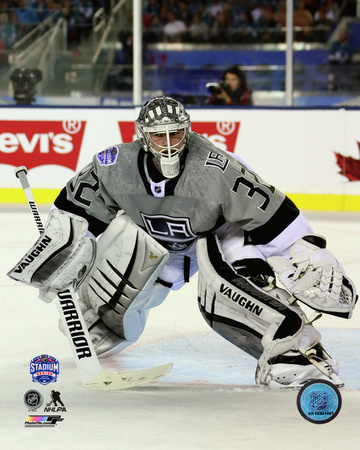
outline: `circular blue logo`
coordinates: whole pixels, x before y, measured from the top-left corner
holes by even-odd
[[[335,418],[340,411],[342,403],[341,395],[339,390],[335,385],[328,381],[324,380],[312,380],[305,384],[298,393],[297,400],[297,406],[300,413],[304,418],[312,423],[319,424],[327,423]]]

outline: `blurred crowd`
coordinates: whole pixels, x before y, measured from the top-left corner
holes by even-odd
[[[55,21],[62,17],[66,19],[68,23],[68,42],[76,45],[86,34],[90,33],[93,14],[98,8],[102,7],[105,0],[0,0],[0,49],[11,49],[15,42],[25,35],[48,17],[52,16]]]
[[[148,43],[155,42],[177,42],[222,44],[237,43],[254,43],[283,42],[285,38],[286,14],[286,0],[143,0],[144,41]],[[109,11],[110,0],[0,0],[0,49],[10,49],[16,41],[44,19],[51,15],[55,18],[64,17],[68,23],[68,40],[70,45],[79,43],[86,34],[90,33],[93,14],[100,6]],[[348,2],[341,0],[304,0],[294,2],[294,15],[295,39],[308,42],[325,42],[338,21],[340,12]],[[131,11],[127,11],[128,27],[132,24]]]
[[[286,1],[269,0],[145,0],[143,19],[146,37],[146,42],[177,42],[222,44],[235,43],[272,43],[283,42],[285,38],[286,16]],[[310,42],[325,42],[336,24],[341,10],[346,2],[342,0],[305,0],[294,2],[294,14],[295,40]]]

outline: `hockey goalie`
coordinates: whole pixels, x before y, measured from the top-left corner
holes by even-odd
[[[312,325],[315,318],[327,313],[347,320],[351,317],[357,298],[354,285],[332,252],[326,248],[326,238],[315,233],[304,216],[289,198],[276,188],[267,183],[240,158],[218,148],[205,138],[191,131],[190,116],[181,104],[171,97],[155,97],[144,104],[135,123],[137,138],[134,142],[119,144],[96,153],[92,161],[70,180],[55,200],[42,236],[8,274],[13,279],[38,287],[42,300],[51,301],[58,291],[70,285],[74,286],[89,331],[97,353],[104,357],[119,352],[136,341],[144,329],[150,309],[159,305],[171,291],[179,289],[198,271],[198,305],[203,318],[215,332],[257,360],[255,378],[257,385],[275,388],[299,387],[311,379],[328,379],[338,386],[343,386],[336,360],[325,351],[320,332]],[[302,304],[314,310],[314,318],[305,316]]]

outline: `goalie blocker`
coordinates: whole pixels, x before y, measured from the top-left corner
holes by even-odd
[[[11,278],[26,284],[39,288],[39,297],[46,302],[53,301],[58,291],[72,285],[77,289],[86,276],[94,261],[96,252],[96,243],[94,238],[87,236],[88,224],[84,218],[61,210],[54,209],[50,212],[42,234],[25,256],[6,274]]]

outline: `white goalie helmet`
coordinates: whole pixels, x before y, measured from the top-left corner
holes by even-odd
[[[167,178],[174,178],[180,173],[180,159],[188,142],[191,127],[189,114],[185,110],[182,104],[176,100],[170,97],[155,97],[144,104],[135,123],[137,137],[146,151],[150,151],[154,155],[156,164],[161,173]]]

